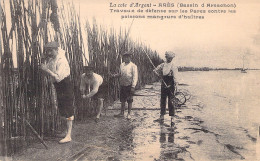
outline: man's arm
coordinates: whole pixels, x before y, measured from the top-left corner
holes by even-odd
[[[96,80],[93,85],[93,88],[91,92],[90,90],[90,93],[85,97],[90,98],[95,95],[98,91],[99,87],[99,84]]]
[[[160,72],[161,73],[162,73],[163,63],[159,65],[153,70],[153,73],[154,71],[157,76],[161,76]]]
[[[113,78],[117,78],[121,76],[121,71],[122,65],[121,63],[119,73],[112,75]]]
[[[41,69],[51,76],[56,80],[58,81],[59,79],[58,80],[58,75],[53,72],[49,69],[48,68],[46,64],[47,63],[42,63],[41,65]]]
[[[133,65],[132,70],[133,78],[132,82],[132,86],[134,89],[136,85],[138,80],[138,70],[136,65]]]

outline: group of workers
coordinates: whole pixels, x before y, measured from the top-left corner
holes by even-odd
[[[41,69],[46,73],[51,76],[52,81],[56,90],[57,95],[58,109],[61,116],[66,119],[67,125],[67,129],[66,136],[58,143],[66,143],[71,141],[72,123],[74,119],[73,92],[72,84],[70,78],[70,69],[69,64],[64,51],[59,47],[59,43],[55,41],[47,43],[44,47],[44,56],[45,58],[41,65]],[[110,77],[115,78],[119,78],[120,88],[120,96],[121,108],[120,113],[113,116],[118,117],[124,117],[126,102],[128,103],[128,112],[126,118],[131,120],[131,112],[133,100],[133,96],[138,79],[138,69],[136,65],[131,61],[132,53],[130,52],[125,52],[122,56],[123,63],[121,63],[119,73],[115,74],[110,74]],[[166,61],[153,70],[158,76],[162,78],[161,93],[161,100],[160,104],[161,110],[159,119],[154,121],[163,121],[166,113],[166,100],[168,96],[168,102],[169,114],[171,117],[171,124],[173,124],[174,112],[174,106],[171,100],[173,96],[174,92],[174,85],[176,81],[176,68],[172,62],[172,61],[175,56],[174,52],[166,52],[165,55]],[[101,112],[103,108],[104,97],[107,92],[108,88],[108,84],[103,80],[102,76],[94,72],[94,68],[91,66],[85,66],[83,69],[83,73],[81,76],[80,87],[81,95],[83,99],[87,99],[91,98],[97,102],[97,113],[96,118],[97,123],[100,118]]]

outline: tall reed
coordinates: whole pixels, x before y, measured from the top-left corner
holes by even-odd
[[[153,81],[152,71],[152,67],[144,52],[148,53],[156,65],[161,61],[156,52],[147,47],[141,43],[137,43],[127,37],[125,31],[121,30],[119,35],[113,28],[105,29],[94,22],[92,26],[87,22],[86,28],[82,28],[80,18],[75,9],[67,4],[61,4],[59,7],[56,0],[29,0],[25,2],[22,0],[9,0],[11,1],[0,0],[0,24],[1,28],[0,39],[1,72],[0,79],[0,95],[1,99],[0,117],[1,129],[0,136],[1,142],[0,151],[2,155],[10,155],[29,144],[32,137],[32,133],[26,125],[26,119],[38,133],[42,137],[54,135],[56,130],[60,127],[61,123],[57,109],[55,96],[56,94],[53,85],[45,74],[39,68],[43,54],[43,45],[49,41],[55,40],[60,42],[60,46],[65,50],[71,69],[71,79],[73,83],[74,91],[74,102],[76,109],[76,120],[82,120],[94,114],[93,102],[82,100],[79,92],[80,76],[83,72],[82,69],[85,64],[93,64],[97,73],[101,74],[109,85],[109,90],[107,94],[106,106],[118,98],[118,81],[110,79],[108,73],[113,73],[118,72],[121,61],[121,54],[125,51],[130,50],[134,53],[133,62],[137,64],[139,71],[139,77],[138,88]],[[84,30],[88,32],[84,38]],[[86,59],[88,53],[89,59]]]

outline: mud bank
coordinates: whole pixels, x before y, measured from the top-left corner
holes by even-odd
[[[144,96],[136,96],[134,99],[132,118],[129,120],[125,118],[115,118],[113,114],[117,114],[121,104],[117,102],[108,109],[107,116],[103,115],[97,124],[93,118],[89,118],[82,122],[76,122],[73,127],[72,142],[65,144],[58,144],[59,138],[44,138],[49,147],[48,151],[39,143],[32,144],[24,151],[13,156],[13,160],[252,160],[256,159],[255,151],[235,142],[226,140],[226,134],[221,131],[214,130],[205,123],[203,119],[204,111],[204,103],[199,101],[194,94],[186,105],[176,109],[175,127],[170,127],[170,118],[167,114],[163,123],[153,122],[159,117],[160,97],[160,84],[156,83],[148,86],[136,93]],[[234,129],[235,135],[237,130],[244,130],[244,139],[251,140],[252,144],[256,144],[256,138],[249,135],[245,129]],[[181,88],[193,88],[189,86],[184,86]],[[248,153],[252,154],[247,157]]]

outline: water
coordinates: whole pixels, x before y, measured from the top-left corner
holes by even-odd
[[[248,73],[242,73],[239,71],[213,71],[209,72],[187,72],[181,73],[181,81],[190,85],[186,88],[203,103],[204,107],[203,112],[205,115],[202,116],[208,124],[211,124],[215,126],[219,125],[224,128],[228,126],[249,128],[252,126],[254,126],[260,123],[260,116],[259,118],[260,110],[260,91],[259,93],[260,85],[260,71],[248,71]]]
[[[182,72],[178,75],[180,76],[179,83],[187,84],[189,86],[180,86],[180,88],[188,89],[193,96],[188,104],[188,110],[182,111],[184,117],[188,116],[194,119],[192,123],[196,123],[195,117],[203,122],[198,128],[206,129],[210,133],[194,133],[182,128],[191,125],[183,125],[184,121],[180,119],[177,125],[176,134],[169,131],[167,127],[152,123],[152,119],[159,117],[159,112],[148,112],[148,117],[143,121],[141,126],[135,128],[133,132],[135,136],[133,140],[136,146],[134,148],[136,159],[157,159],[165,160],[178,159],[178,155],[187,160],[192,160],[189,156],[176,152],[186,147],[187,150],[195,160],[257,160],[258,147],[259,143],[257,142],[258,134],[258,128],[260,124],[260,92],[258,92],[260,88],[260,71],[248,71],[246,74],[239,71],[219,71],[199,72]],[[141,102],[143,107],[150,108],[159,108],[159,98],[141,98],[135,97],[135,104],[139,107]],[[153,89],[158,91],[158,85]],[[143,115],[144,112],[139,112],[138,115]],[[165,122],[170,122],[168,117]],[[148,105],[149,103],[155,106]]]
[[[258,136],[258,130],[260,123],[260,91],[259,93],[260,85],[260,71],[249,71],[246,73],[242,73],[239,71],[212,71],[208,72],[187,72],[181,73],[182,82],[189,84],[187,88],[195,97],[196,101],[203,106],[203,110],[194,114],[204,120],[203,126],[215,133],[216,133],[222,136],[217,139],[223,145],[231,144],[245,150],[240,150],[244,157],[249,158],[246,160],[256,160],[256,154],[252,153],[257,148],[255,143]],[[213,157],[212,159],[217,159]]]

